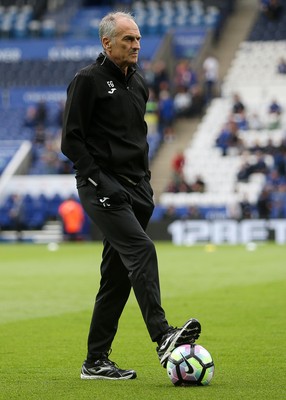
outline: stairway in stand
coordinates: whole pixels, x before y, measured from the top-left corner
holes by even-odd
[[[63,237],[62,226],[61,222],[57,221],[48,221],[41,230],[22,230],[22,242],[27,243],[25,242],[40,243],[59,243],[63,241]],[[4,231],[0,233],[0,242],[17,242],[17,232],[13,231]]]
[[[257,15],[258,9],[258,4],[257,0],[238,0],[235,12],[229,17],[218,44],[214,45],[210,50],[218,58],[220,65],[220,81],[222,82],[229,68],[237,50],[241,42],[247,39],[248,34]],[[188,147],[192,137],[200,121],[200,117],[178,121],[175,126],[176,138],[173,143],[163,143],[157,155],[151,165],[152,179],[152,183],[155,199],[155,203],[158,203],[161,194],[164,190],[172,177],[171,162],[177,151]]]

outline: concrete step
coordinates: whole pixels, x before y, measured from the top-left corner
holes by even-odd
[[[53,242],[58,243],[63,241],[63,237],[62,226],[59,221],[48,221],[44,226],[42,230],[23,230],[21,233],[21,242],[45,243],[49,243]],[[0,242],[15,242],[19,241],[19,234],[15,231],[2,231],[0,234]]]

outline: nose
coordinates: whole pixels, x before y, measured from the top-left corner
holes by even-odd
[[[137,49],[140,49],[140,40],[136,39],[135,38],[133,47]]]

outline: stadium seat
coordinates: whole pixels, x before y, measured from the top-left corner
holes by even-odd
[[[56,24],[54,20],[51,19],[47,19],[43,21],[41,27],[41,35],[46,38],[56,37]]]

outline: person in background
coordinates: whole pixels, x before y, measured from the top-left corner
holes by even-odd
[[[158,108],[158,102],[152,89],[149,89],[149,98],[146,105],[146,109],[145,120],[147,124],[148,128],[148,135],[153,135],[158,134],[159,127]]]
[[[216,97],[218,89],[219,73],[219,63],[217,58],[213,55],[209,55],[204,61],[202,66],[204,75],[204,80],[205,100],[207,106],[213,98]]]
[[[25,206],[22,195],[18,194],[13,194],[12,197],[12,204],[9,212],[9,216],[11,221],[11,225],[12,229],[14,229],[16,233],[16,240],[20,243],[23,239],[23,233],[25,217]]]
[[[159,117],[159,128],[162,135],[163,140],[167,142],[172,142],[175,138],[174,121],[175,123],[175,112],[174,101],[172,96],[169,90],[162,90],[159,95],[158,107]]]
[[[274,98],[275,99],[272,99],[268,107],[268,112],[267,116],[268,118],[267,125],[268,129],[277,129],[281,127],[281,120],[282,108],[279,102]]]
[[[176,118],[185,117],[190,117],[191,113],[192,100],[192,96],[190,90],[186,89],[185,87],[181,86],[182,87],[178,87],[174,96],[174,108],[175,116]]]
[[[202,176],[201,175],[197,175],[195,178],[195,179],[191,186],[193,192],[197,192],[204,193],[206,189],[206,184]]]
[[[36,121],[36,124],[42,126],[46,126],[48,117],[48,112],[46,102],[43,100],[41,100],[37,103],[36,108],[36,113],[35,117]]]
[[[233,114],[240,114],[245,112],[246,108],[239,94],[238,93],[234,93],[233,95],[232,104],[232,110]]]
[[[67,241],[77,241],[81,239],[81,234],[84,222],[84,212],[81,204],[72,197],[63,201],[60,205],[58,211],[59,214],[63,223],[64,233]]]
[[[96,299],[89,332],[87,357],[82,366],[81,379],[100,379],[123,380],[136,378],[137,374],[133,369],[120,369],[109,357],[112,344],[118,328],[119,320],[130,294],[131,288],[133,289],[151,340],[157,344],[157,354],[162,366],[166,367],[168,358],[174,348],[183,343],[193,343],[200,335],[201,327],[197,319],[191,318],[179,329],[168,324],[161,300],[157,255],[155,245],[146,233],[146,229],[154,208],[153,191],[150,182],[150,173],[148,161],[147,125],[144,119],[148,97],[148,88],[144,79],[136,68],[140,46],[141,35],[135,20],[129,13],[115,12],[107,15],[100,21],[99,34],[103,50],[94,63],[84,68],[77,73],[68,88],[62,135],[62,151],[74,164],[80,200],[87,214],[102,232],[104,249],[102,254],[100,287]],[[136,334],[135,328],[129,335]]]
[[[183,150],[181,148],[175,155],[173,159],[171,164],[173,172],[178,173],[182,173],[185,165],[185,155]]]
[[[282,57],[281,57],[278,63],[277,68],[277,72],[280,74],[286,74],[286,59]]]
[[[167,69],[166,63],[162,60],[158,60],[152,65],[153,75],[153,81],[151,87],[154,91],[156,98],[159,99],[160,93],[163,90],[169,90],[170,88],[170,81]]]
[[[279,20],[281,16],[283,9],[282,3],[281,0],[261,0],[261,9],[262,13],[266,16],[267,19],[274,21]]]

